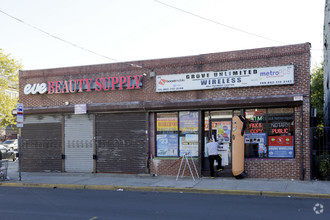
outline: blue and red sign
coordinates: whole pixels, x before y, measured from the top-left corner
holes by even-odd
[[[18,128],[22,128],[23,126],[24,117],[23,114],[23,104],[21,103],[17,103],[17,126]]]
[[[292,158],[294,157],[293,140],[293,136],[270,136],[268,137],[269,149],[269,158]]]

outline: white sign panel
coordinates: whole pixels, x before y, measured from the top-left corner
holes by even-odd
[[[303,101],[303,96],[294,96],[294,101]]]
[[[22,103],[17,103],[17,126],[18,128],[22,128],[23,126],[24,117],[23,114],[24,108]]]
[[[22,124],[24,120],[24,116],[22,115],[17,115],[17,122],[22,122]]]
[[[75,114],[86,114],[87,112],[87,105],[85,104],[77,104],[75,105],[74,106]]]
[[[22,128],[23,126],[23,122],[17,122],[17,126],[18,128]]]
[[[23,108],[24,108],[22,103],[17,103],[17,114],[23,114]]]
[[[294,65],[289,65],[287,66],[280,66],[259,68],[243,69],[220,71],[215,71],[168,75],[158,75],[156,79],[156,92],[165,92],[178,91],[197,90],[214,89],[244,87],[261,86],[283,85],[294,84]]]

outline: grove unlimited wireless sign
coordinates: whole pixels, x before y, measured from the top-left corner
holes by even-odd
[[[47,94],[56,94],[75,93],[79,92],[102,91],[108,91],[128,89],[129,90],[136,89],[140,89],[142,86],[142,81],[143,75],[135,75],[131,76],[108,77],[98,78],[89,78],[68,80],[54,81],[49,81],[45,83],[26,84],[24,88],[24,95]]]
[[[285,85],[294,84],[294,65],[288,65],[286,66],[280,66],[256,68],[227,70],[223,71],[215,71],[168,75],[158,75],[156,79],[156,92],[186,91],[193,90],[219,89],[224,88],[252,87],[253,86],[264,86]]]

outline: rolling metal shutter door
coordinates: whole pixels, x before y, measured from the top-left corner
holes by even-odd
[[[142,173],[147,173],[147,157],[146,134],[146,113],[124,113],[122,114],[102,114],[96,115],[96,143],[97,161],[96,166],[97,172],[129,173],[137,174]]]
[[[93,172],[93,115],[70,115],[65,117],[65,172]]]
[[[24,126],[22,129],[22,146],[21,150],[22,158],[22,171],[25,172],[56,171],[62,171],[62,161],[61,157],[62,151],[62,131],[61,116],[35,116],[26,115],[24,118]]]

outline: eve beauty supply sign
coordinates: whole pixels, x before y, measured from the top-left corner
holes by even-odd
[[[49,81],[45,83],[26,84],[24,88],[24,95],[47,94],[53,94],[74,93],[79,92],[102,91],[121,90],[126,89],[130,90],[135,89],[140,89],[142,86],[142,79],[143,75],[135,75],[131,76],[108,77],[98,78],[89,78],[68,80],[54,81]]]
[[[225,88],[247,87],[258,86],[262,86],[285,85],[294,84],[294,65],[288,65],[286,66],[281,66],[256,68],[228,70],[222,71],[214,71],[182,74],[162,75],[158,75],[156,79],[156,92],[162,92],[180,91],[197,90],[216,89]]]

